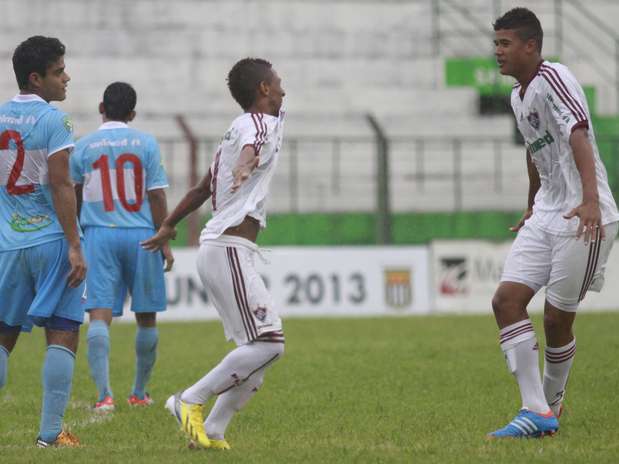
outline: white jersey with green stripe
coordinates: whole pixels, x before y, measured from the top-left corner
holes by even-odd
[[[543,61],[522,95],[522,87],[519,83],[514,86],[511,96],[511,103],[519,130],[524,138],[527,150],[530,154],[539,174],[541,185],[535,197],[533,214],[529,221],[544,230],[557,235],[575,235],[579,222],[579,218],[565,219],[563,216],[582,203],[582,182],[569,141],[571,134],[578,128],[587,129],[587,134],[593,150],[602,223],[608,224],[619,220],[619,212],[609,187],[606,170],[601,160],[593,131],[589,110],[583,89],[568,68],[561,64]]]

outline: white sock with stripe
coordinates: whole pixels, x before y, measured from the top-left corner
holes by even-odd
[[[204,423],[206,434],[210,439],[223,440],[225,436],[225,432],[234,414],[244,407],[247,403],[255,394],[262,385],[266,368],[263,368],[251,376],[247,381],[240,385],[229,390],[223,394],[219,395],[210,413]]]
[[[509,370],[514,374],[519,385],[522,401],[522,407],[534,412],[543,414],[548,412],[549,408],[545,398],[539,368],[539,350],[534,330],[530,320],[526,319],[506,327],[500,330],[500,344],[505,356]]]
[[[546,399],[550,407],[557,416],[559,414],[562,402],[565,394],[565,390],[570,370],[573,363],[576,350],[576,342],[574,338],[570,343],[562,347],[555,348],[551,347],[546,347],[545,352],[545,358],[543,382],[543,387]]]
[[[220,395],[233,388],[242,384],[254,374],[271,364],[284,354],[284,343],[260,342],[253,342],[238,347],[232,351],[214,368],[201,379],[182,393],[181,400],[191,404],[205,404],[212,396]]]

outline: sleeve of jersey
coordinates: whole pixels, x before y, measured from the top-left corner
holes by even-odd
[[[545,82],[543,98],[545,98],[549,114],[555,121],[560,128],[561,134],[564,138],[568,139],[574,130],[581,128],[589,129],[589,123],[586,110],[586,106],[576,84],[566,77],[561,75],[556,69],[546,66],[542,66],[540,73]]]
[[[151,190],[163,188],[167,188],[169,186],[166,174],[161,159],[160,149],[158,144],[154,139],[150,145],[149,162],[147,166],[146,179],[146,189]]]
[[[59,111],[51,111],[45,121],[48,135],[47,139],[48,143],[47,147],[48,153],[48,157],[64,149],[72,149],[75,144],[73,137],[73,132],[72,123],[68,115]]]
[[[261,113],[248,113],[247,117],[243,119],[242,123],[239,128],[240,134],[240,145],[241,149],[249,144],[254,147],[257,156],[261,156],[261,150],[265,143],[267,143],[269,133],[266,121],[264,121],[264,115]],[[264,160],[260,159],[260,164],[263,164]]]

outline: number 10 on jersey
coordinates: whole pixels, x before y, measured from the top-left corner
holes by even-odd
[[[116,189],[118,198],[124,209],[130,212],[139,212],[144,199],[143,168],[139,157],[134,154],[128,153],[124,153],[117,158],[115,163],[116,181]],[[104,210],[109,212],[114,210],[114,205],[109,164],[109,157],[106,155],[101,155],[92,165],[94,169],[99,169],[101,174],[101,181],[103,197]],[[134,175],[133,174],[135,197],[135,203],[128,203],[125,186],[125,171],[124,167],[126,163],[131,163]]]

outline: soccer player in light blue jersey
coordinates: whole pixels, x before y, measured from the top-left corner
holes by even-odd
[[[85,249],[90,268],[87,278],[88,292],[86,308],[90,316],[88,335],[88,357],[91,375],[96,385],[99,396],[95,404],[95,410],[102,412],[115,410],[109,375],[109,328],[113,316],[121,316],[127,290],[131,296],[131,309],[135,314],[137,325],[135,347],[137,362],[133,390],[128,399],[129,405],[146,406],[153,403],[145,389],[155,363],[158,338],[155,313],[166,310],[166,299],[163,258],[166,262],[165,271],[172,269],[173,257],[169,247],[163,250],[163,254],[145,251],[139,243],[153,234],[168,213],[165,190],[168,186],[156,140],[150,135],[129,127],[127,123],[135,119],[136,91],[128,83],[114,82],[107,87],[99,107],[104,122],[98,130],[80,139],[71,160],[71,172],[76,185],[77,197],[81,200],[80,221],[85,233]]]
[[[65,46],[57,39],[34,35],[16,47],[12,61],[20,92],[10,101],[0,106],[0,297],[3,303],[0,307],[0,388],[6,384],[8,359],[21,331],[30,331],[33,324],[45,328],[47,347],[43,368],[43,401],[37,446],[79,446],[78,438],[62,429],[62,422],[70,394],[80,325],[83,321],[86,265],[82,252],[76,214],[76,199],[69,171],[69,155],[74,146],[71,123],[67,115],[48,103],[66,99],[66,87],[70,79],[65,70],[64,58]]]

